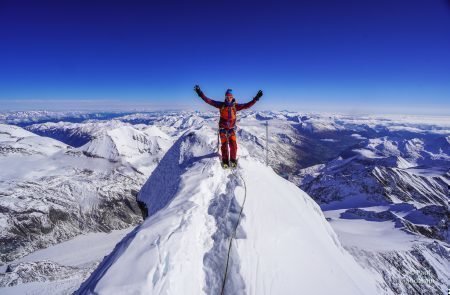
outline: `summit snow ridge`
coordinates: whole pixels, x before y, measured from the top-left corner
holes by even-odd
[[[222,169],[216,157],[216,141],[215,132],[207,126],[201,126],[184,133],[166,154],[139,193],[138,199],[147,205],[149,217],[122,241],[81,286],[77,294],[217,294],[220,290],[225,269],[228,241],[235,225],[244,193],[241,181],[230,171]],[[247,202],[231,252],[225,294],[297,294],[301,292],[320,294],[376,294],[378,283],[372,275],[359,266],[340,244],[332,229],[325,219],[318,205],[304,192],[249,155],[242,146],[239,172],[247,188]]]

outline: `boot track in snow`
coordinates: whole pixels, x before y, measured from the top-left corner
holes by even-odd
[[[239,272],[239,260],[232,251],[233,240],[237,238],[245,238],[245,233],[241,230],[237,236],[238,227],[242,216],[246,198],[246,188],[245,181],[238,170],[233,170],[227,175],[228,181],[224,192],[218,195],[212,200],[208,209],[208,214],[213,216],[216,221],[217,231],[211,236],[214,242],[211,250],[204,255],[204,261],[206,276],[206,285],[204,291],[208,294],[216,295],[219,294],[237,294],[244,293],[245,288],[245,284],[243,279]],[[237,186],[244,186],[244,198],[240,206],[236,197],[235,190]]]
[[[234,228],[233,234],[230,239],[229,243],[226,266],[222,285],[221,294],[224,294],[226,281],[228,270],[229,261],[231,249],[233,239],[237,238],[236,237],[236,232],[239,225],[245,204],[247,194],[245,181],[241,174],[237,170],[237,174],[241,179],[244,186],[244,200],[243,200],[236,225]]]

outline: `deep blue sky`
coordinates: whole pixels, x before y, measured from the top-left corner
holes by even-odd
[[[0,102],[4,108],[46,108],[83,105],[128,106],[146,104],[168,107],[186,107],[197,108],[201,105],[192,90],[194,84],[200,84],[208,96],[222,100],[225,89],[231,86],[240,102],[250,99],[260,88],[266,93],[258,107],[278,109],[360,111],[450,114],[450,4],[445,0],[270,1],[104,1],[29,1],[0,1]]]

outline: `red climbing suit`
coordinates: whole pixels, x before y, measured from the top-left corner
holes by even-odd
[[[244,109],[248,109],[256,103],[256,99],[244,104],[237,104],[234,98],[230,103],[226,101],[221,102],[212,100],[201,93],[200,97],[207,103],[212,106],[217,108],[220,110],[219,131],[221,143],[222,161],[228,161],[228,159],[235,161],[237,156],[237,144],[235,130],[236,116],[236,112]],[[230,152],[228,152],[228,145],[229,149]]]

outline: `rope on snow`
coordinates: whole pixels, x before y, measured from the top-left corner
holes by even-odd
[[[222,284],[221,295],[223,295],[224,294],[226,281],[228,270],[229,261],[232,243],[233,239],[237,238],[236,237],[236,232],[238,227],[240,223],[240,221],[244,207],[246,199],[247,194],[247,190],[245,181],[240,172],[238,172],[238,176],[242,179],[244,186],[244,198],[243,203],[242,203],[237,222],[232,235],[229,242],[227,257],[226,266],[223,280]]]

